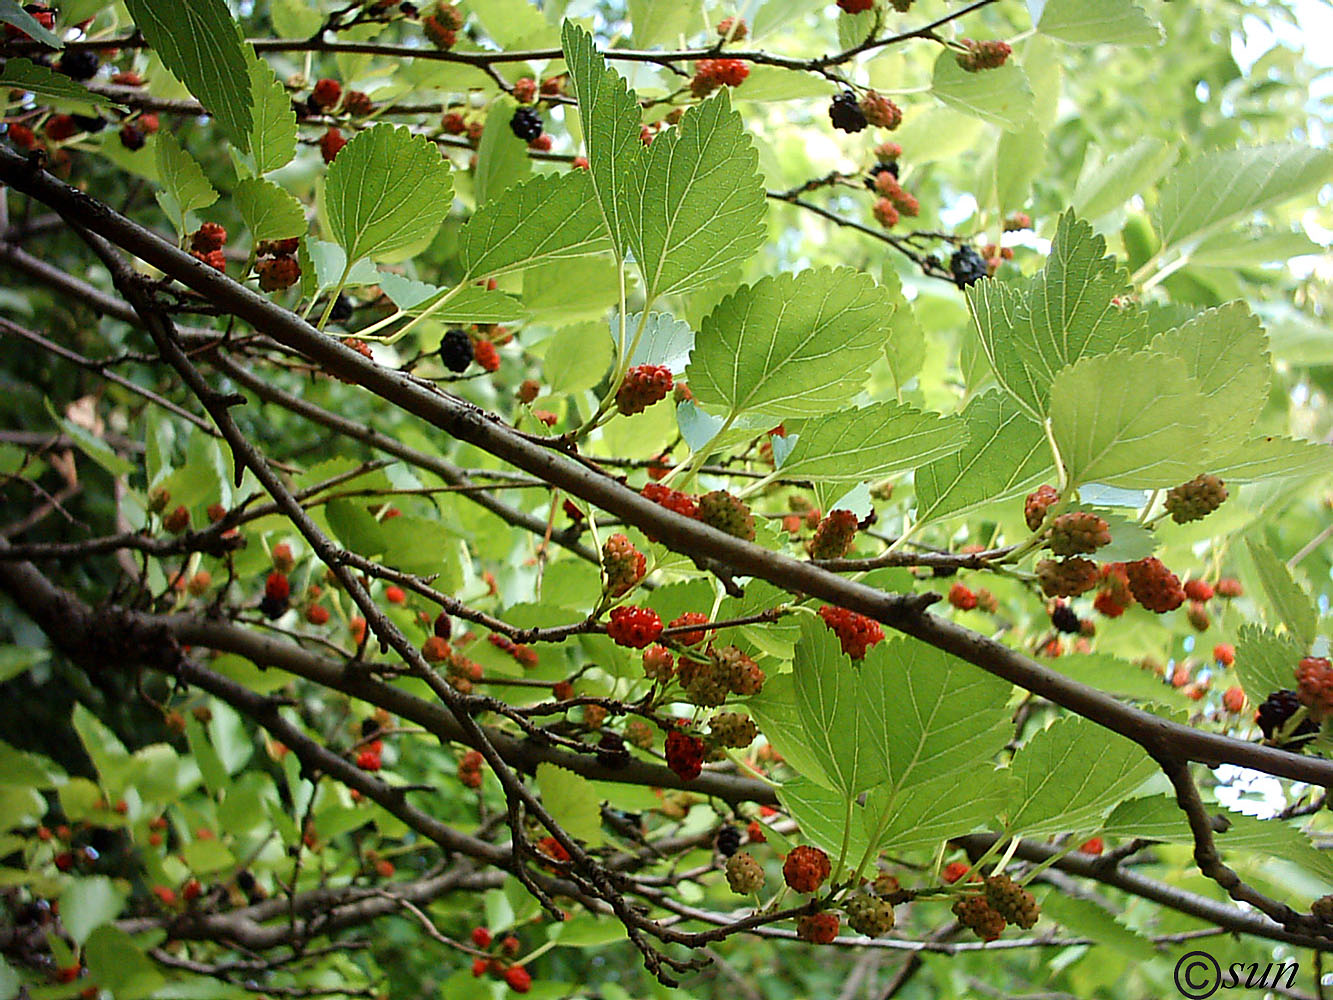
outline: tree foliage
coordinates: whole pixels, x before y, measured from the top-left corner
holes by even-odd
[[[1330,527],[1329,152],[1315,63],[1286,41],[1304,5],[1037,0],[693,3],[259,3],[71,0],[56,10],[0,0],[6,143],[0,146],[5,381],[0,546],[1,995],[40,998],[536,996],[743,996],[1168,995],[1180,956],[1204,948],[1223,965],[1311,960],[1333,947],[1333,866],[1327,856],[1333,669],[1329,664]]]

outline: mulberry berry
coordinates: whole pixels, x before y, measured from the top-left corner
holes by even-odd
[[[228,236],[226,229],[220,224],[212,222],[205,222],[191,236],[190,249],[195,252],[204,253],[222,249],[226,244]]]
[[[692,625],[703,625],[709,622],[708,616],[697,612],[688,612],[669,622],[669,628],[675,628]],[[707,631],[701,630],[677,633],[671,636],[674,641],[686,646],[692,646],[703,642],[707,635]]]
[[[1032,894],[1015,883],[1008,875],[1002,874],[988,877],[985,882],[985,897],[991,908],[1007,920],[1025,930],[1034,926],[1039,917],[1039,908]]]
[[[1295,691],[1284,689],[1270,694],[1257,710],[1255,721],[1266,739],[1278,746],[1298,753],[1303,751],[1306,741],[1320,731],[1319,725],[1307,717],[1296,726],[1294,731],[1282,738],[1281,733],[1293,716],[1302,708],[1301,697]]]
[[[473,356],[478,365],[488,373],[493,373],[499,369],[501,363],[500,358],[495,346],[491,341],[479,338],[473,345]]]
[[[1050,609],[1050,619],[1053,627],[1058,631],[1070,634],[1079,634],[1082,629],[1082,624],[1076,612],[1066,603],[1062,601],[1056,601]]]
[[[807,893],[814,893],[831,874],[831,864],[827,854],[817,847],[802,845],[794,848],[784,861],[783,870],[784,879],[789,887],[798,892]]]
[[[867,895],[858,894],[843,903],[843,908],[847,915],[849,926],[859,933],[873,938],[886,934],[895,927],[895,915],[893,905],[886,900]]]
[[[825,605],[820,608],[818,613],[828,628],[837,633],[843,653],[856,660],[863,659],[868,648],[883,640],[884,636],[882,629],[878,623],[864,616],[846,609]]]
[[[1333,895],[1325,895],[1315,900],[1311,905],[1311,915],[1326,923],[1333,923]]]
[[[530,991],[532,979],[530,974],[522,965],[514,965],[506,969],[503,974],[506,984],[517,993],[526,993]]]
[[[331,164],[339,152],[347,145],[347,141],[338,128],[331,127],[321,136],[318,142],[322,158],[326,164]]]
[[[878,223],[885,228],[893,228],[900,220],[899,211],[890,198],[884,197],[876,200],[872,208],[872,214]]]
[[[667,683],[674,674],[674,657],[670,651],[661,645],[654,645],[644,651],[642,659],[645,676],[650,679],[660,683]]]
[[[839,559],[846,555],[852,546],[857,528],[858,518],[852,511],[839,509],[832,511],[819,522],[808,548],[811,558],[816,560]]]
[[[1163,506],[1176,524],[1181,524],[1200,519],[1218,508],[1229,497],[1224,482],[1218,477],[1211,475],[1202,475],[1186,483],[1168,490]]]
[[[608,635],[619,645],[641,649],[650,645],[656,641],[662,630],[662,623],[656,612],[650,609],[630,606],[623,606],[612,609],[607,630]]]
[[[532,107],[519,107],[513,114],[509,123],[511,130],[516,137],[526,142],[535,139],[543,133],[543,126],[540,116]]]
[[[742,843],[742,832],[738,827],[728,824],[720,828],[715,839],[716,846],[720,854],[729,858],[735,855]]]
[[[625,738],[633,745],[641,749],[648,749],[652,747],[654,739],[654,730],[650,724],[642,720],[634,719],[626,723],[625,730]]]
[[[685,517],[696,518],[700,515],[698,505],[694,497],[682,492],[674,490],[655,482],[649,482],[642,488],[641,493],[643,497]]]
[[[957,609],[964,611],[969,611],[976,608],[978,602],[976,594],[962,583],[955,583],[948,592],[948,602]]]
[[[463,21],[451,5],[441,5],[435,14],[423,17],[421,23],[426,36],[437,49],[448,50],[457,42],[457,33]],[[446,11],[453,12],[451,16]]]
[[[837,5],[840,9],[849,14],[858,14],[872,9],[874,5],[874,0],[837,0]]]
[[[997,940],[1007,925],[1004,917],[993,909],[984,896],[970,896],[955,902],[952,907],[952,911],[962,924],[970,929],[980,938],[985,941]]]
[[[309,100],[313,107],[320,110],[327,110],[335,107],[342,98],[342,88],[339,82],[328,78],[320,79],[314,86]]]
[[[703,741],[699,738],[681,732],[676,729],[667,734],[665,745],[665,754],[668,766],[682,781],[690,781],[701,775],[705,750]]]
[[[1049,597],[1071,597],[1080,595],[1095,587],[1099,578],[1099,570],[1096,563],[1080,557],[1072,557],[1060,561],[1050,560],[1041,560],[1036,564],[1035,572],[1044,594]]]
[[[744,40],[748,34],[747,22],[742,18],[727,17],[720,20],[717,26],[717,34],[722,38],[737,42]]]
[[[1237,598],[1243,595],[1243,587],[1237,579],[1229,577],[1219,579],[1214,589],[1215,595],[1221,598],[1229,600]]]
[[[709,719],[710,734],[717,745],[724,747],[741,749],[749,746],[758,736],[757,726],[751,718],[741,713],[724,712],[716,714]]]
[[[1040,528],[1044,521],[1048,509],[1059,500],[1059,492],[1049,485],[1043,485],[1026,497],[1024,507],[1024,516],[1029,529],[1035,532]]]
[[[1224,708],[1229,712],[1238,714],[1244,710],[1246,703],[1246,698],[1242,687],[1232,685],[1224,691],[1222,700]]]
[[[1124,564],[1130,591],[1138,602],[1151,611],[1162,613],[1177,609],[1185,601],[1185,594],[1178,578],[1155,556]]]
[[[987,265],[983,257],[972,246],[962,246],[950,257],[949,268],[959,289],[968,287],[989,275]]]
[[[255,269],[259,279],[259,287],[266,292],[280,291],[290,287],[299,281],[301,273],[300,266],[296,258],[289,256],[263,258],[257,261]]]
[[[797,937],[801,940],[818,944],[830,944],[836,939],[840,923],[839,917],[835,914],[826,912],[799,917],[797,923]]]
[[[1198,602],[1206,602],[1212,598],[1215,592],[1213,586],[1205,581],[1197,579],[1190,579],[1184,583],[1183,588],[1186,595],[1190,600]]]
[[[1066,556],[1090,553],[1111,542],[1108,522],[1096,515],[1086,512],[1074,512],[1057,516],[1052,523],[1049,542],[1051,550],[1055,555]]]
[[[1333,714],[1333,663],[1328,658],[1314,657],[1306,657],[1300,660],[1296,670],[1297,688],[1300,701],[1310,709],[1310,718],[1317,722]]]
[[[610,536],[604,544],[602,550],[602,563],[607,582],[607,589],[612,597],[621,597],[643,578],[646,568],[646,557],[637,551],[626,535],[617,533]]]
[[[747,541],[753,541],[756,536],[754,519],[747,505],[733,495],[723,490],[716,490],[700,497],[696,516],[700,521],[726,533]]]
[[[1235,663],[1235,646],[1229,643],[1217,643],[1213,649],[1213,659],[1223,667],[1229,667]]]
[[[632,415],[642,412],[649,406],[665,398],[673,389],[673,380],[670,370],[664,366],[650,365],[639,365],[629,369],[616,395],[616,404],[619,412],[623,415]]]
[[[899,175],[899,167],[896,161],[878,162],[869,172],[864,182],[866,188],[872,191],[881,190],[879,186],[882,177],[892,178],[895,182]]]
[[[867,125],[866,117],[858,103],[855,93],[849,90],[839,94],[834,97],[829,109],[829,117],[835,128],[848,133],[854,133],[864,130]]]
[[[740,895],[751,895],[759,892],[763,887],[765,879],[763,869],[751,854],[744,852],[731,855],[728,859],[725,869],[727,881],[732,891]]]
[[[56,64],[57,71],[73,80],[84,81],[93,77],[100,67],[100,60],[94,51],[86,49],[71,51],[66,51]]]
[[[439,351],[441,361],[447,369],[456,373],[460,373],[466,370],[473,360],[474,353],[471,341],[466,332],[459,328],[454,328],[447,331],[442,339]]]
[[[859,107],[868,124],[892,131],[898,128],[903,119],[902,110],[891,100],[884,97],[875,91],[871,90],[866,93],[859,103]]]
[[[1012,50],[1008,43],[997,40],[976,41],[969,39],[962,40],[965,51],[957,53],[956,58],[958,65],[968,72],[974,72],[998,68],[1006,62]]]

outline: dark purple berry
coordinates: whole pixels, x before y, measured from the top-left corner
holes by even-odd
[[[829,109],[830,119],[835,128],[848,133],[853,133],[861,131],[867,127],[867,120],[859,105],[856,95],[853,91],[847,90],[834,97]]]
[[[716,838],[716,845],[719,853],[725,857],[732,857],[741,846],[742,834],[738,827],[731,825],[725,825],[718,832]]]
[[[963,288],[970,286],[988,275],[986,262],[972,246],[963,246],[951,256],[949,264],[950,270],[958,287]]]
[[[68,51],[62,55],[55,67],[57,71],[75,80],[82,81],[89,79],[97,73],[100,62],[95,52],[87,49],[82,49],[74,51]]]
[[[1081,630],[1081,625],[1079,617],[1067,603],[1057,602],[1052,608],[1050,614],[1051,623],[1055,629],[1061,632],[1072,634],[1078,634]]]
[[[1295,691],[1285,689],[1271,693],[1258,709],[1255,720],[1267,740],[1273,740],[1283,727],[1302,706],[1299,696]],[[1285,741],[1276,743],[1279,747],[1299,753],[1303,751],[1308,738],[1318,734],[1320,726],[1307,717]]]
[[[470,339],[465,331],[459,328],[455,328],[447,331],[443,337],[439,351],[441,362],[451,371],[458,373],[465,371],[474,359],[474,352]]]
[[[899,167],[897,162],[879,162],[870,171],[864,183],[868,189],[875,190],[877,178],[886,172],[895,178],[899,178]]]
[[[540,116],[532,107],[520,107],[514,113],[509,123],[514,136],[526,142],[530,142],[540,136],[543,131],[543,126]]]
[[[273,620],[282,616],[288,609],[288,600],[266,595],[259,604],[259,610],[266,618]]]

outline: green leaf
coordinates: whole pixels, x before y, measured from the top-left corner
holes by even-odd
[[[239,182],[233,192],[236,207],[251,233],[254,242],[292,238],[304,235],[308,228],[302,204],[290,193],[273,182],[260,178],[248,178]]]
[[[271,0],[269,13],[275,32],[279,37],[290,38],[308,38],[315,34],[323,22],[323,17],[318,7],[299,0]]]
[[[686,110],[680,125],[661,133],[645,151],[626,187],[632,210],[622,216],[649,300],[701,286],[747,260],[762,244],[767,235],[765,190],[758,174],[758,153],[738,113],[732,110],[726,87],[711,98]]]
[[[1163,29],[1131,0],[1029,0],[1029,7],[1033,9],[1034,26],[1038,32],[1063,41],[1078,44],[1158,45],[1163,41]]]
[[[138,29],[165,65],[221,124],[233,142],[243,151],[248,150],[248,138],[253,120],[250,75],[237,24],[232,18],[224,0],[193,0],[183,3],[173,0],[126,0],[126,6]]]
[[[533,166],[526,143],[514,134],[508,123],[519,105],[509,97],[501,96],[488,113],[478,147],[474,186],[476,202],[480,206],[492,204],[503,200],[501,195],[510,187],[519,183],[530,175]]]
[[[1326,885],[1333,885],[1333,859],[1314,845],[1306,834],[1288,823],[1273,819],[1263,819],[1211,805],[1210,812],[1222,815],[1228,829],[1215,835],[1216,844],[1222,852],[1238,851],[1253,855],[1262,860],[1274,857],[1293,862]],[[1192,846],[1194,841],[1183,813],[1169,796],[1153,796],[1129,800],[1117,807],[1108,819],[1104,833],[1122,838],[1136,837]]]
[[[861,709],[864,693],[858,672],[848,656],[842,652],[837,637],[820,622],[805,615],[793,662],[793,678],[796,703],[806,730],[806,743],[834,788],[845,796],[854,796],[871,785],[883,780],[885,775],[883,756],[870,745],[870,723]]]
[[[1035,98],[1026,76],[1012,57],[1001,67],[981,72],[968,72],[959,65],[953,50],[944,48],[934,63],[931,92],[944,104],[1008,131],[1022,131],[1032,121]]]
[[[1302,144],[1277,144],[1201,154],[1175,168],[1159,191],[1154,221],[1164,247],[1180,244],[1204,234],[1244,214],[1288,200],[1324,184],[1333,173],[1333,151]]]
[[[1100,162],[1089,159],[1075,189],[1072,199],[1073,209],[1080,218],[1095,219],[1119,208],[1133,196],[1149,190],[1167,169],[1176,154],[1175,147],[1161,139],[1146,137],[1138,140],[1125,149]]]
[[[70,721],[103,784],[110,784],[120,765],[130,754],[114,733],[80,702],[75,704]]]
[[[629,362],[631,366],[648,365],[659,365],[667,367],[674,373],[683,372],[695,342],[695,333],[688,324],[667,313],[649,313],[644,323],[641,335]],[[627,319],[627,330],[634,331],[640,321],[640,315],[632,314]],[[614,314],[612,320],[612,338],[618,337],[618,325]]]
[[[191,754],[198,766],[205,785],[210,795],[216,796],[228,787],[229,781],[227,771],[202,726],[195,718],[191,717],[186,720],[186,735]]]
[[[42,25],[15,0],[0,0],[0,22],[15,26],[35,40],[55,49],[62,49],[65,45],[60,38]]]
[[[127,934],[112,926],[103,925],[94,930],[87,940],[84,957],[92,980],[103,990],[108,990],[119,1000],[128,1000],[153,996],[165,985],[165,979],[154,964]]]
[[[44,401],[45,407],[52,418],[72,440],[76,447],[112,476],[125,476],[134,470],[134,466],[114,452],[105,442],[71,419],[59,417],[48,399]]]
[[[575,393],[594,388],[606,374],[612,362],[613,349],[600,323],[593,322],[568,327],[558,332],[546,346],[543,373],[548,390],[552,393]]]
[[[796,821],[804,838],[836,859],[841,851],[848,808],[848,797],[840,792],[825,788],[802,776],[783,783],[777,790],[779,800]],[[868,844],[868,838],[859,814],[864,812],[861,806],[853,804],[851,825],[848,840],[848,858],[854,862],[864,854]]]
[[[1236,442],[1246,438],[1267,401],[1271,372],[1267,340],[1259,321],[1243,302],[1235,302],[1203,313],[1176,329],[1159,334],[1149,345],[1150,350],[1185,360],[1187,373],[1210,399],[1208,418],[1209,430],[1214,439],[1231,450]]]
[[[819,786],[832,787],[832,783],[810,745],[791,674],[780,674],[767,679],[760,694],[748,699],[747,707],[767,740],[795,772]]]
[[[190,229],[187,217],[189,213],[212,205],[219,196],[195,160],[182,147],[170,130],[164,130],[156,134],[156,159],[159,176],[163,189],[156,192],[156,199],[172,223],[179,236],[183,237]]]
[[[697,401],[726,407],[733,414],[755,409],[777,419],[822,414],[850,401],[865,383],[868,368],[880,351],[892,308],[892,295],[863,273],[847,269],[824,268],[763,278],[752,286],[744,286],[718,304],[703,322],[685,375]]]
[[[325,201],[331,233],[353,262],[363,257],[381,258],[430,238],[447,214],[451,205],[452,180],[449,168],[436,146],[423,136],[413,136],[408,129],[378,124],[356,135],[342,150],[328,169],[325,191]]]
[[[523,182],[478,209],[459,232],[459,255],[468,278],[492,277],[546,262],[598,253],[609,248],[604,224],[599,214],[592,210],[593,188],[586,170],[573,170],[565,173],[542,175]]]
[[[35,666],[47,661],[50,657],[50,650],[45,648],[11,645],[0,647],[0,684],[13,679]]]
[[[988,392],[971,400],[961,415],[967,429],[967,441],[960,451],[933,461],[918,468],[913,477],[917,500],[916,521],[923,523],[949,515],[959,515],[1028,491],[1051,469],[1052,459],[1041,427],[1030,419],[1007,394]]]
[[[627,230],[634,215],[626,194],[629,178],[645,149],[639,137],[641,119],[637,98],[618,74],[608,67],[605,59],[596,49],[588,32],[567,20],[563,29],[563,47],[574,93],[578,101],[580,119],[593,187],[618,257],[624,258],[629,245]]]
[[[953,774],[991,759],[1009,739],[1009,713],[1004,710],[1012,685],[951,655],[908,636],[878,643],[867,652],[860,671],[860,696],[865,716],[862,734],[871,753],[882,757],[887,783],[895,793],[904,793],[914,785]]]
[[[1051,429],[1070,479],[1076,483],[1095,482],[1119,487],[1157,489],[1184,482],[1198,473],[1199,460],[1208,439],[1208,402],[1180,359],[1151,352],[1122,353],[1086,358],[1059,373],[1051,389]]]
[[[601,828],[600,800],[592,782],[575,773],[543,761],[537,766],[536,777],[543,803],[554,819],[573,837],[583,842],[590,848],[601,846],[603,840]]]
[[[1103,509],[1095,511],[1108,525],[1112,541],[1087,557],[1099,563],[1136,561],[1152,554],[1158,546],[1158,540],[1155,535],[1136,520],[1132,520],[1110,510]]]
[[[1069,211],[1062,215],[1045,268],[1031,282],[1025,295],[995,280],[982,280],[968,289],[968,301],[987,356],[1000,384],[1038,421],[1045,419],[1051,384],[1058,372],[1085,356],[1107,354],[1118,349],[1142,347],[1148,336],[1146,315],[1138,310],[1117,308],[1111,300],[1130,291],[1128,277],[1112,256],[1105,256],[1105,240]]]
[[[1106,910],[1092,901],[1056,891],[1048,893],[1041,902],[1042,916],[1062,925],[1075,935],[1087,937],[1139,962],[1148,962],[1157,955],[1152,941],[1121,924]]]
[[[1312,241],[1304,232],[1275,230],[1260,230],[1248,236],[1241,236],[1234,233],[1221,232],[1203,241],[1189,253],[1191,264],[1212,267],[1247,268],[1266,263],[1285,262],[1296,256],[1321,254],[1327,249]]]
[[[875,836],[877,849],[901,852],[916,850],[934,850],[944,840],[990,825],[1009,796],[1009,780],[1004,772],[984,768],[979,770],[974,763],[969,773],[980,780],[971,783],[966,794],[959,794],[958,775],[943,775],[902,790],[882,786],[869,792],[861,819],[869,836]]]
[[[120,912],[128,893],[106,876],[90,876],[76,879],[62,892],[60,899],[60,912],[62,924],[76,944],[81,945],[86,941],[93,930],[112,921]]]
[[[1151,671],[1143,669],[1140,665],[1102,653],[1068,654],[1050,662],[1050,668],[1074,680],[1112,695],[1142,702],[1153,702],[1174,707],[1185,707],[1190,704],[1182,693]]]
[[[108,97],[96,94],[83,85],[62,74],[56,73],[49,68],[21,57],[7,59],[0,76],[0,85],[7,89],[23,90],[75,112],[93,114],[98,106],[119,103]]]
[[[901,280],[887,260],[881,271],[881,285],[887,289],[893,300],[894,308],[887,337],[883,349],[892,374],[895,386],[900,393],[910,380],[920,374],[925,362],[926,348],[925,333],[916,317],[914,309],[903,293]]]
[[[1296,637],[1289,633],[1278,634],[1255,623],[1247,623],[1241,626],[1235,640],[1236,652],[1235,668],[1245,694],[1253,705],[1260,705],[1273,693],[1280,690],[1294,690],[1296,686],[1295,673],[1296,665],[1307,650]]]
[[[685,0],[681,2],[662,3],[657,0],[629,0],[628,8],[633,31],[632,36],[636,47],[649,48],[661,42],[674,42],[677,38],[694,34],[703,23],[703,5],[701,0]]]
[[[250,133],[250,151],[258,174],[262,175],[286,165],[296,156],[297,122],[290,96],[270,65],[247,45],[243,51],[249,62],[249,73],[254,120]]]
[[[834,413],[805,423],[781,468],[784,476],[805,478],[829,482],[851,482],[880,479],[955,453],[967,442],[967,427],[961,418],[922,411],[907,405],[891,401]]]
[[[220,841],[215,839],[196,839],[182,847],[181,856],[191,871],[200,875],[209,874],[233,867],[236,863],[235,855]]]
[[[1009,832],[1032,837],[1096,828],[1105,812],[1135,791],[1157,768],[1145,751],[1134,743],[1082,718],[1062,718],[1034,736],[1015,754],[1011,767],[1017,785],[1015,802],[1008,809],[1006,828]]]
[[[1246,539],[1247,548],[1257,571],[1263,591],[1277,617],[1303,645],[1309,647],[1318,633],[1318,610],[1313,600],[1298,584],[1291,571],[1267,546],[1252,539]]]
[[[1237,483],[1295,476],[1314,476],[1326,473],[1333,462],[1333,450],[1326,444],[1269,436],[1249,440],[1234,451],[1211,459],[1209,463],[1210,471],[1229,482]]]

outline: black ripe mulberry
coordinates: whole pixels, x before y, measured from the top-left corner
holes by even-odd
[[[844,132],[853,133],[864,130],[867,126],[867,118],[859,105],[855,92],[847,90],[834,97],[829,109],[829,116],[834,127]]]
[[[1295,731],[1282,740],[1275,739],[1285,725],[1302,706],[1299,696],[1294,690],[1285,689],[1271,693],[1259,707],[1255,719],[1266,740],[1274,741],[1278,747],[1301,753],[1308,739],[1319,732],[1320,726],[1308,717],[1296,727]]]
[[[719,853],[725,857],[730,857],[735,854],[741,845],[742,837],[741,830],[737,827],[729,824],[722,827],[718,832],[716,838],[716,845]]]
[[[967,287],[986,277],[988,273],[985,259],[971,246],[963,246],[951,256],[949,264],[950,271],[958,287],[963,288]]]
[[[511,130],[516,137],[526,142],[530,142],[540,136],[543,131],[543,125],[539,115],[535,110],[529,107],[520,107],[514,113],[509,123]]]
[[[473,360],[474,352],[470,339],[465,331],[459,327],[447,331],[443,337],[439,351],[441,362],[451,371],[458,373],[465,371]]]

